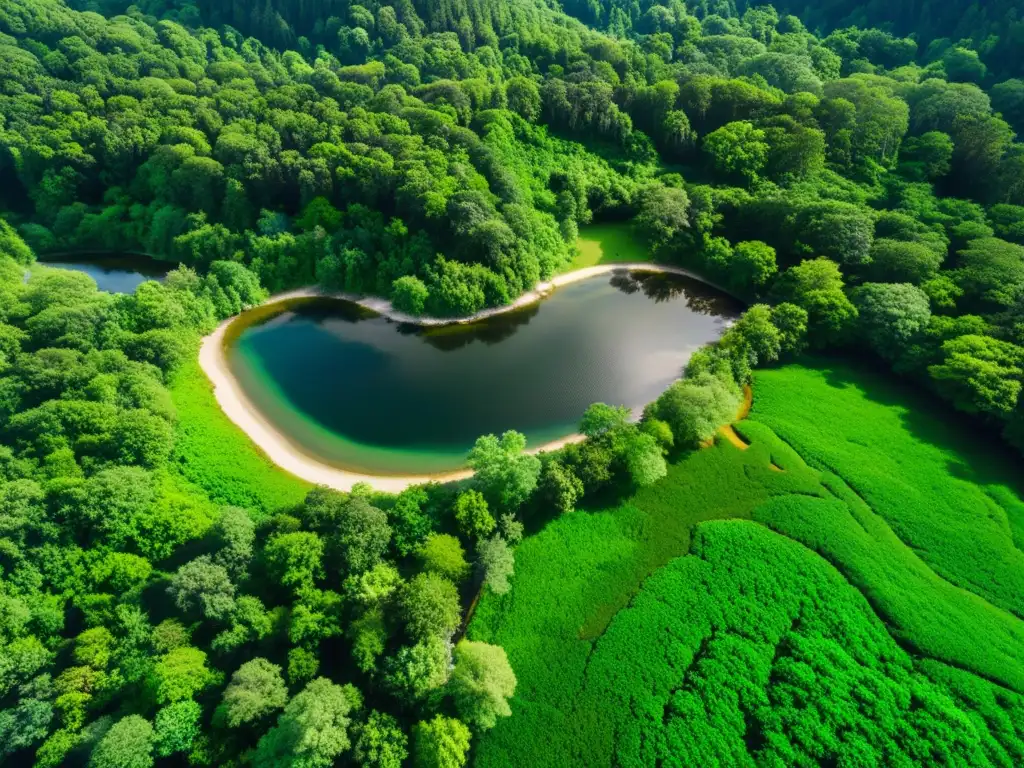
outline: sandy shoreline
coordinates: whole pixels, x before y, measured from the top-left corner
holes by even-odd
[[[399,492],[410,486],[432,481],[447,482],[467,478],[473,473],[467,469],[447,473],[414,475],[370,475],[346,470],[325,464],[306,454],[264,418],[248,398],[228,367],[223,348],[224,333],[236,317],[224,321],[209,335],[202,340],[198,362],[213,386],[214,395],[223,412],[273,462],[286,471],[306,481],[345,491],[357,483],[367,483],[380,491]],[[342,299],[356,303],[396,322],[430,326],[472,322],[532,304],[546,297],[557,287],[618,270],[639,270],[680,275],[707,282],[694,273],[679,267],[639,263],[624,263],[595,266],[560,275],[528,292],[509,305],[485,310],[468,317],[443,319],[412,316],[394,309],[390,301],[381,298],[325,292],[315,288],[303,288],[275,295],[267,299],[262,307],[296,298],[325,297]],[[531,453],[554,450],[583,439],[583,435],[573,434],[532,449]]]

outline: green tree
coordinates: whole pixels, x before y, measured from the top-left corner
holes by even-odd
[[[419,722],[415,727],[413,735],[413,764],[418,768],[463,768],[467,762],[471,736],[470,730],[458,719],[437,715],[432,720]]]
[[[837,264],[825,258],[804,261],[783,273],[773,287],[773,294],[776,298],[802,308],[808,313],[808,335],[819,347],[842,340],[849,332],[857,316],[856,309],[845,294],[842,274]]]
[[[402,592],[400,599],[402,614],[408,630],[413,637],[423,639],[431,637],[449,638],[461,622],[461,609],[456,588],[450,581],[435,573],[421,573],[408,582]]]
[[[756,291],[762,288],[775,276],[777,269],[775,249],[760,241],[747,241],[738,243],[735,247],[729,265],[728,279],[731,286],[738,291],[747,292]]]
[[[500,439],[493,435],[479,437],[469,455],[468,462],[475,473],[474,482],[488,500],[503,509],[514,510],[526,500],[536,487],[541,467],[538,457],[522,453],[526,444],[526,438],[518,432],[508,431],[503,434]]]
[[[155,749],[158,757],[168,757],[176,753],[189,751],[201,731],[200,721],[202,714],[202,707],[196,702],[189,699],[170,704],[157,711],[155,719]]]
[[[89,762],[90,768],[148,768],[154,764],[153,751],[156,737],[151,722],[137,715],[130,715],[121,719],[111,727],[93,749]]]
[[[444,577],[457,584],[467,576],[469,569],[469,565],[466,560],[464,551],[459,541],[455,536],[434,533],[428,536],[418,553],[425,571],[432,572]]]
[[[160,657],[153,666],[147,679],[147,685],[153,699],[159,704],[168,704],[188,699],[216,682],[219,677],[206,666],[207,656],[201,649],[186,646],[174,649]]]
[[[355,745],[354,756],[357,763],[364,768],[400,768],[408,755],[408,739],[395,718],[388,714],[373,710],[359,729],[359,735]]]
[[[272,712],[285,706],[288,699],[287,689],[281,674],[281,668],[262,658],[255,658],[245,663],[235,671],[223,695],[223,705],[228,726],[235,727],[256,721]]]
[[[396,309],[417,316],[424,313],[429,297],[429,290],[422,280],[414,276],[407,275],[396,279],[393,283],[391,295],[393,304]]]
[[[270,573],[277,582],[296,591],[312,587],[315,581],[323,575],[322,561],[324,548],[322,539],[314,533],[308,532],[296,531],[274,535],[270,538],[264,549],[263,555]]]
[[[514,571],[514,553],[504,538],[498,534],[488,539],[480,541],[477,547],[477,559],[478,565],[483,574],[483,583],[490,588],[496,594],[507,594],[511,588],[510,579]]]
[[[867,341],[879,354],[891,360],[899,356],[907,347],[913,338],[927,327],[931,314],[929,298],[921,289],[906,283],[899,284],[867,283],[856,289],[851,295],[859,314],[859,325]]]
[[[562,514],[572,511],[578,501],[584,494],[583,482],[577,477],[573,470],[557,459],[549,458],[545,460],[539,481],[537,492],[542,502],[550,506],[555,512]]]
[[[362,697],[352,685],[340,686],[323,677],[313,680],[289,701],[274,727],[261,738],[253,755],[253,764],[259,768],[281,767],[300,768],[326,768],[351,747],[352,714],[362,706]]]
[[[466,536],[479,539],[487,536],[495,529],[495,521],[491,514],[486,500],[481,492],[470,489],[460,493],[456,500],[454,510],[456,521],[460,529]]]
[[[728,174],[733,174],[743,177],[749,182],[755,182],[767,163],[769,150],[765,132],[747,121],[737,121],[726,124],[704,137],[703,150],[710,158],[716,170]]]
[[[654,416],[666,422],[672,430],[677,447],[695,448],[713,438],[718,428],[735,420],[741,398],[734,384],[714,375],[704,374],[676,381],[655,402],[651,410]]]
[[[180,567],[171,580],[167,589],[170,596],[180,610],[191,613],[216,621],[227,619],[235,603],[235,588],[225,568],[219,565],[214,564],[209,556],[204,555]]]
[[[504,650],[499,646],[463,640],[455,647],[455,664],[450,683],[450,688],[455,705],[463,721],[482,730],[488,730],[496,725],[498,717],[508,717],[512,713],[507,701],[514,694],[517,682]]]

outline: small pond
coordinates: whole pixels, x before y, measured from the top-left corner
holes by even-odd
[[[352,303],[331,299],[298,299],[243,313],[225,335],[226,362],[250,401],[276,429],[305,454],[332,466],[377,475],[442,472],[464,466],[466,453],[479,435],[517,429],[536,447],[573,433],[587,405],[598,401],[638,408],[652,400],[678,376],[692,352],[719,336],[742,308],[733,300],[699,282],[682,277],[620,272],[564,286],[540,303],[470,324],[425,328],[395,323]]]
[[[175,265],[142,255],[128,254],[77,254],[50,258],[42,257],[39,262],[46,266],[83,272],[95,280],[100,290],[112,293],[132,293],[140,284],[149,280],[162,281]]]

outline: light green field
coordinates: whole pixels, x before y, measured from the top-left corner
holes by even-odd
[[[647,248],[636,237],[628,223],[614,222],[580,226],[577,242],[578,255],[563,272],[567,272],[598,265],[607,264],[651,261],[651,255]]]
[[[830,361],[757,373],[753,412],[735,429],[751,446],[745,451],[723,440],[672,465],[668,478],[610,509],[578,511],[557,519],[519,545],[512,593],[482,599],[469,635],[505,646],[519,680],[512,715],[478,741],[477,766],[836,764],[1021,764],[1024,741],[1011,723],[1024,715],[1024,623],[1020,603],[1024,559],[1014,540],[1024,518],[1012,464],[944,421],[919,397],[878,376]]]
[[[257,513],[265,513],[293,506],[301,502],[312,485],[278,468],[227,417],[216,402],[211,385],[199,366],[198,359],[192,359],[176,372],[169,386],[177,412],[175,451],[172,461],[174,469],[190,482],[202,488],[217,503],[245,507]]]

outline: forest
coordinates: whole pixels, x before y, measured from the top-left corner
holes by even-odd
[[[1011,476],[1024,451],[1024,135],[1023,9],[1019,3],[690,0],[392,0],[260,0],[5,0],[0,10],[0,764],[145,768],[152,765],[437,766],[540,764],[1021,764],[1024,681],[1023,506]],[[596,403],[581,416],[583,442],[535,457],[517,432],[480,437],[469,456],[472,480],[389,493],[312,487],[270,466],[217,411],[196,360],[199,340],[224,320],[294,287],[382,296],[407,313],[453,318],[504,305],[573,265],[581,225],[627,226],[656,262],[686,267],[744,299],[748,308],[718,342],[693,354],[682,377],[632,422],[626,408]],[[149,254],[172,267],[165,280],[112,296],[82,274],[45,267],[46,257],[95,252]],[[811,390],[818,415],[845,436],[838,449],[791,410]],[[730,448],[719,429],[740,414],[752,386],[755,409]],[[608,581],[605,595],[587,592],[583,562]],[[744,589],[787,598],[768,608],[750,603]],[[837,360],[854,361],[872,377],[846,375]],[[814,723],[797,715],[799,701],[813,701]],[[831,372],[832,390],[806,370]]]

